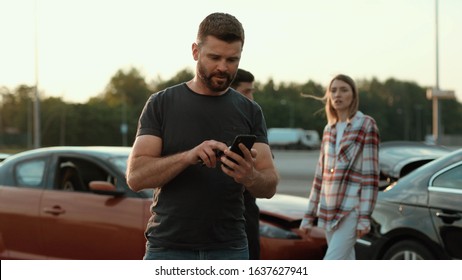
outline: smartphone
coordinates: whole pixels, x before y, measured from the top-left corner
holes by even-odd
[[[239,144],[242,143],[250,150],[254,144],[256,140],[256,136],[254,135],[246,135],[242,134],[244,135],[237,135],[234,140],[231,146],[230,145],[230,150],[238,154],[242,157],[244,157],[244,156],[240,148],[239,149]],[[228,159],[236,163],[233,159],[228,157]]]

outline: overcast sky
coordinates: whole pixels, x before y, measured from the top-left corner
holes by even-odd
[[[358,79],[377,77],[381,82],[389,78],[417,82],[420,86],[431,87],[436,85],[435,17],[435,0],[304,0],[266,1],[240,0],[227,1],[205,0],[186,1],[170,0],[60,0],[37,0],[37,9],[35,14],[35,0],[0,0],[0,85],[12,89],[21,84],[34,85],[37,72],[40,91],[49,96],[61,96],[67,101],[84,102],[102,92],[112,76],[120,69],[135,67],[149,80],[160,77],[167,80],[186,67],[194,68],[195,63],[191,54],[191,45],[195,38],[199,23],[208,14],[218,11],[233,14],[243,23],[246,33],[246,40],[240,66],[254,73],[257,80],[264,83],[271,77],[277,82],[306,82],[310,79],[325,86],[334,75],[341,72]],[[458,100],[462,102],[462,0],[439,0],[439,84],[442,89],[455,90]],[[37,50],[35,46],[35,34],[37,34]]]

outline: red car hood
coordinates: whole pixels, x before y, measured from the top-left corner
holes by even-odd
[[[307,198],[289,195],[283,194],[276,194],[270,199],[257,199],[257,204],[259,207],[261,213],[272,213],[273,216],[277,216],[284,219],[290,221],[303,219],[302,218],[306,210],[308,202]]]

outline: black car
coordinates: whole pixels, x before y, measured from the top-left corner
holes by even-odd
[[[383,191],[379,192],[377,202],[373,213],[370,233],[357,241],[356,248],[357,259],[364,259],[417,260],[432,259],[462,259],[462,148],[423,165],[392,184]]]

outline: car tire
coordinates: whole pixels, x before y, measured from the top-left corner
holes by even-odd
[[[410,240],[405,240],[396,243],[389,248],[385,253],[383,257],[384,260],[435,260],[434,256],[430,250],[420,243],[416,241]]]

